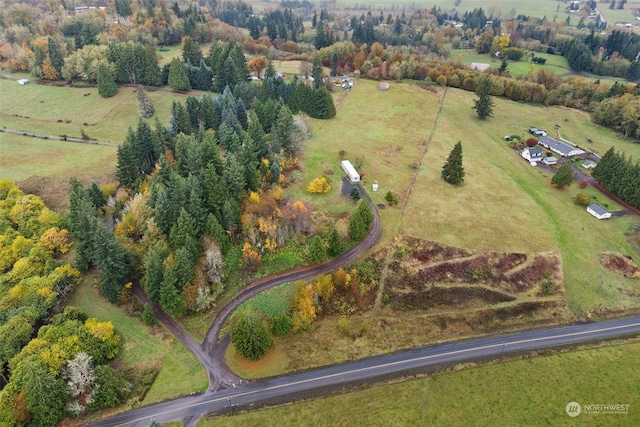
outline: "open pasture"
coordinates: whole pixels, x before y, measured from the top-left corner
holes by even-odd
[[[640,344],[634,342],[620,345],[586,349],[523,360],[516,359],[500,363],[443,373],[424,378],[370,386],[320,399],[308,400],[290,405],[261,409],[230,416],[212,416],[200,422],[199,427],[219,427],[243,425],[269,425],[278,420],[278,426],[327,425],[407,426],[413,425],[453,426],[458,425],[492,426],[537,425],[571,426],[575,425],[630,426],[640,417],[640,396],[637,391],[640,375],[635,360]],[[629,405],[627,414],[582,414],[577,418],[568,417],[564,407],[573,400],[583,405],[614,403]]]
[[[122,142],[126,136],[129,127],[135,127],[139,119],[137,109],[136,88],[120,87],[117,94],[110,98],[101,98],[96,88],[74,87],[65,86],[61,87],[42,85],[33,83],[22,86],[11,80],[0,79],[0,92],[2,99],[0,106],[0,127],[29,131],[52,135],[64,135],[81,138],[83,129],[90,138],[105,141]],[[187,95],[164,90],[148,90],[148,95],[155,107],[156,115],[149,120],[152,124],[157,116],[164,126],[169,122],[171,104],[174,99],[184,101]],[[202,93],[194,90],[191,94],[197,96]]]

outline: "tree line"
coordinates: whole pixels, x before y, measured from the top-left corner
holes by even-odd
[[[607,151],[593,171],[592,175],[595,180],[626,202],[636,207],[640,207],[640,162],[633,163],[631,158],[626,158],[625,154],[616,152],[613,147]]]

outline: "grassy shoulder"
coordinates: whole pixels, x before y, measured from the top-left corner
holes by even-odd
[[[373,386],[327,397],[273,408],[267,408],[231,416],[210,417],[200,422],[199,426],[271,425],[275,419],[282,426],[315,425],[356,425],[379,426],[430,425],[474,425],[478,426],[513,425],[571,425],[582,424],[606,426],[633,425],[640,416],[640,396],[636,387],[640,380],[640,372],[636,367],[636,356],[640,348],[640,343],[636,340],[624,344],[582,349],[545,356],[509,360],[479,367],[460,366],[458,371],[441,373],[430,377]],[[596,404],[629,404],[629,414],[581,414],[576,420],[567,416],[564,406],[573,400],[583,405]]]

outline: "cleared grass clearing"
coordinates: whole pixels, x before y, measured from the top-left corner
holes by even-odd
[[[405,233],[413,236],[475,250],[538,252],[559,251],[562,257],[567,301],[575,312],[589,311],[599,305],[610,307],[636,305],[637,301],[625,297],[617,288],[639,289],[639,284],[603,268],[597,261],[598,254],[608,251],[635,254],[623,235],[632,224],[638,224],[638,219],[632,216],[616,218],[609,222],[597,221],[582,208],[574,205],[571,197],[579,191],[576,184],[565,190],[558,190],[550,184],[551,174],[540,168],[532,168],[502,140],[502,136],[515,133],[532,123],[543,128],[559,121],[567,130],[579,129],[575,122],[580,122],[583,116],[567,109],[539,107],[497,99],[493,118],[486,121],[478,120],[472,108],[474,97],[471,93],[449,88],[446,95],[443,112],[406,211]],[[441,168],[457,139],[462,141],[466,174],[464,186],[454,187],[440,179]],[[611,135],[607,140],[623,150],[630,144]]]
[[[32,84],[21,86],[14,81],[0,79],[0,92],[2,99],[0,106],[0,127],[29,131],[53,135],[66,135],[80,138],[82,129],[92,138],[105,141],[122,142],[126,136],[128,127],[136,127],[139,120],[135,89],[127,87],[120,87],[118,93],[112,98],[101,98],[96,88],[60,87]],[[164,126],[169,122],[171,104],[174,99],[184,102],[187,95],[160,90],[152,91],[147,92],[156,109],[156,114],[149,122],[153,124],[156,115]],[[199,96],[204,92],[194,91],[190,95]]]
[[[533,65],[533,71],[535,72],[541,69],[552,71],[557,75],[566,75],[572,73],[565,58],[559,55],[553,55],[535,52],[536,56],[547,58],[547,62],[543,65],[533,63],[525,60],[521,61],[509,61],[507,69],[512,77],[527,76],[531,71]],[[473,49],[451,49],[451,59],[460,62],[465,65],[469,65],[474,62],[481,63],[486,63],[490,64],[492,69],[498,69],[502,61],[492,57],[488,54],[479,54]]]
[[[413,164],[417,162],[432,130],[439,106],[439,95],[412,85],[392,83],[388,91],[379,91],[377,81],[358,80],[353,91],[338,93],[343,98],[337,101],[341,106],[336,117],[328,121],[310,119],[313,136],[304,149],[305,172],[301,176],[305,184],[298,190],[292,191],[295,196],[336,212],[353,209],[351,200],[340,195],[342,172],[339,153],[342,149],[346,152],[345,159],[354,160],[361,157],[365,174],[363,183],[376,203],[385,203],[384,196],[388,190],[400,195],[409,187]],[[394,208],[382,210],[383,240],[391,240],[401,219],[401,209]],[[332,190],[323,196],[312,196],[305,191],[307,184],[316,177],[327,175],[331,182]],[[374,180],[378,180],[379,188],[377,193],[370,192]]]
[[[116,160],[116,147],[51,140],[46,140],[19,135],[4,133],[0,133],[0,178],[18,182],[33,176],[55,177],[66,180],[72,175],[76,176],[110,174],[115,170]]]
[[[640,380],[640,372],[636,367],[636,356],[640,348],[640,342],[585,349],[529,359],[507,361],[503,363],[444,373],[430,377],[389,384],[381,384],[347,393],[337,393],[330,397],[253,411],[231,416],[210,417],[200,422],[199,427],[250,425],[270,425],[277,419],[279,426],[315,425],[320,426],[351,426],[355,425],[382,426],[430,425],[437,426],[471,425],[478,426],[550,425],[559,426],[588,425],[611,426],[633,425],[640,417],[640,396],[637,391],[637,385]],[[565,405],[574,400],[583,405],[620,403],[629,405],[629,414],[581,414],[576,419],[566,416]]]

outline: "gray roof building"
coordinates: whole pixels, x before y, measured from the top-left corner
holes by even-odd
[[[548,136],[541,136],[539,140],[539,144],[559,154],[564,157],[573,156],[586,153],[584,151],[578,148],[564,142],[556,140]]]

